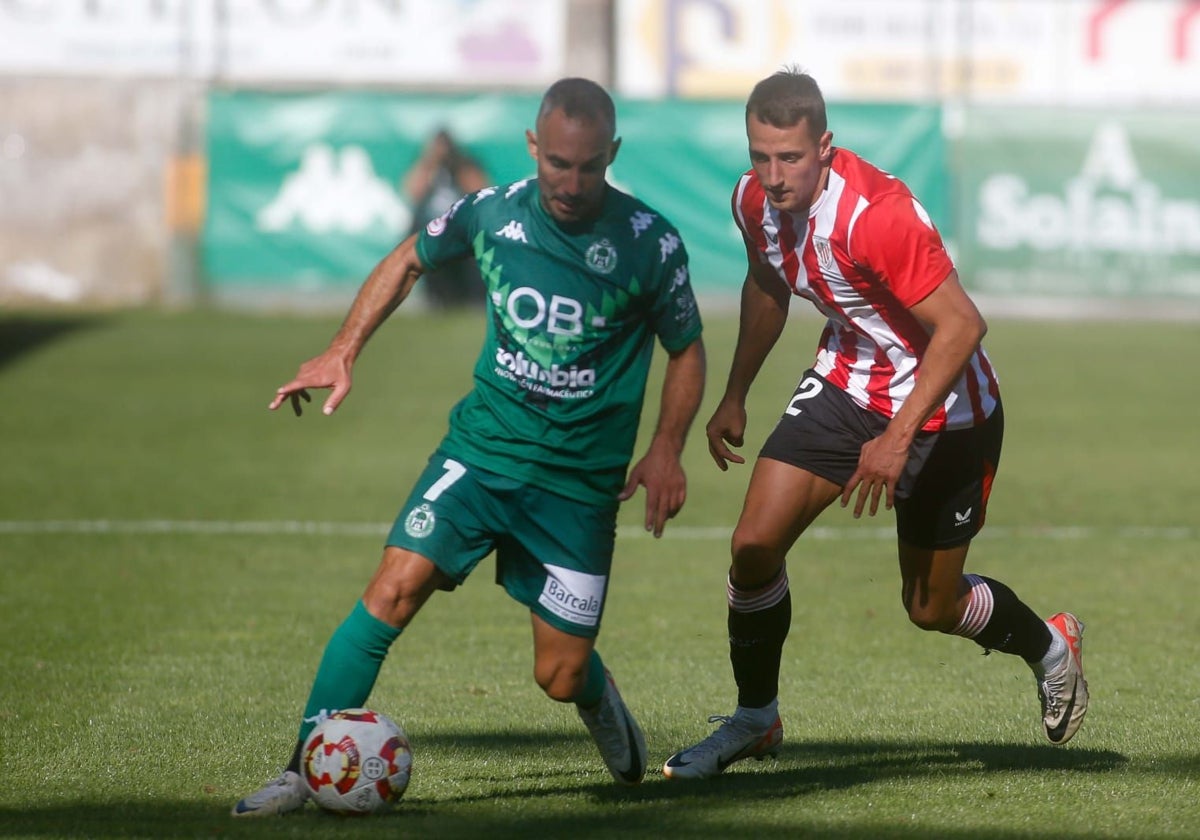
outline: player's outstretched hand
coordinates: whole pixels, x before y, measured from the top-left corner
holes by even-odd
[[[644,527],[657,538],[662,535],[666,522],[677,514],[686,500],[686,476],[677,455],[667,451],[665,447],[656,447],[652,444],[650,450],[630,471],[626,484],[618,497],[622,502],[632,497],[638,486],[646,487],[646,505]]]
[[[721,470],[726,472],[729,463],[744,464],[745,458],[732,451],[729,447],[741,447],[744,442],[744,435],[747,419],[746,413],[743,405],[733,400],[722,399],[706,427],[706,434],[710,455]]]
[[[323,404],[322,410],[325,415],[331,415],[350,392],[352,381],[350,367],[340,355],[327,353],[309,360],[302,364],[295,378],[277,389],[275,396],[268,407],[272,411],[277,409],[286,401],[290,400],[294,413],[299,417],[302,413],[301,399],[307,402],[312,401],[307,389],[313,388],[330,389],[331,393]]]

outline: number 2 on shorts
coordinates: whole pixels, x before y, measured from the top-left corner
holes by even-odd
[[[451,459],[446,459],[441,467],[446,471],[444,475],[431,485],[423,495],[424,500],[434,501],[447,489],[466,473],[466,467],[462,464]]]
[[[792,416],[796,416],[802,413],[802,409],[797,405],[800,401],[812,398],[819,394],[823,387],[823,383],[821,379],[810,376],[804,379],[800,384],[795,394],[785,410],[786,414]]]

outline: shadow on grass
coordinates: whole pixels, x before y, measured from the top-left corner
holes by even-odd
[[[386,833],[443,838],[517,838],[666,837],[749,837],[777,835],[782,827],[787,837],[858,838],[929,838],[930,824],[882,825],[863,813],[861,823],[849,814],[847,824],[830,826],[827,819],[807,819],[802,801],[810,795],[893,781],[915,781],[1026,772],[1106,773],[1130,768],[1152,785],[1156,776],[1200,773],[1200,757],[1156,757],[1152,764],[1131,768],[1127,757],[1111,750],[1033,745],[883,741],[813,742],[786,745],[775,763],[739,765],[719,778],[703,782],[675,782],[664,779],[654,766],[644,784],[633,788],[581,781],[578,766],[528,772],[521,766],[521,754],[534,754],[547,743],[545,735],[520,732],[424,738],[419,747],[459,756],[453,763],[462,770],[448,796],[428,797],[414,789],[394,813],[365,820],[329,816],[309,806],[299,814],[283,818],[236,820],[229,816],[226,796],[209,795],[212,801],[79,802],[32,809],[0,808],[0,837],[147,837],[248,836],[358,837]],[[949,840],[1010,840],[1031,835],[1026,831],[1002,828],[949,831],[938,825],[937,836]],[[1077,831],[1055,829],[1056,838],[1094,837],[1084,821]],[[497,755],[511,756],[514,761],[503,767],[494,760]],[[454,788],[466,788],[471,792],[455,796]]]
[[[96,316],[35,316],[9,315],[0,317],[0,367],[10,364],[23,355],[64,336],[82,329],[91,329],[105,322]]]
[[[841,789],[899,779],[976,776],[983,778],[992,773],[1061,771],[1102,773],[1123,769],[1129,761],[1116,751],[1035,744],[1010,745],[993,743],[900,741],[815,741],[784,744],[776,760],[743,762],[716,779],[695,782],[666,780],[652,754],[646,783],[635,788],[599,784],[588,791],[598,798],[633,802],[718,799],[734,796],[741,802]],[[465,739],[421,739],[426,747],[478,751],[481,756],[514,755],[536,747],[522,736],[475,735]],[[1200,756],[1193,762],[1157,763],[1145,772],[1200,772]],[[569,790],[540,784],[538,792],[546,795],[565,794]],[[444,802],[462,802],[492,797],[467,796],[440,800]],[[590,743],[585,735],[579,741]]]

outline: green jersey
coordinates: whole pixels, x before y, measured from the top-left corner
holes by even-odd
[[[463,198],[418,234],[417,253],[426,270],[458,257],[474,256],[487,287],[487,333],[474,372],[474,389],[453,408],[441,451],[457,459],[585,502],[612,503],[623,485],[636,438],[655,336],[667,351],[681,350],[700,337],[701,321],[689,280],[686,250],[675,227],[644,203],[609,186],[601,215],[590,223],[561,225],[542,207],[536,178],[501,187],[490,187]]]

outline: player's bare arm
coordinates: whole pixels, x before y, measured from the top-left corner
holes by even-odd
[[[857,471],[843,490],[841,502],[845,508],[857,487],[859,491],[854,508],[854,517],[860,517],[869,500],[869,515],[876,515],[881,497],[885,498],[887,510],[894,506],[894,488],[907,460],[909,448],[918,432],[953,388],[987,331],[986,322],[961,285],[956,272],[952,271],[936,289],[910,310],[930,334],[930,341],[920,362],[919,373],[913,390],[881,436],[864,444]]]
[[[751,263],[742,291],[738,337],[725,392],[706,428],[710,456],[722,471],[728,470],[728,463],[744,464],[745,459],[729,448],[742,446],[746,424],[745,401],[752,383],[785,327],[791,294],[788,288],[769,266],[758,263]]]
[[[299,417],[302,412],[300,400],[311,401],[308,388],[323,388],[332,391],[322,407],[325,415],[332,414],[349,393],[352,383],[351,368],[366,342],[378,327],[407,297],[423,270],[416,253],[416,237],[415,233],[399,245],[377,264],[360,289],[343,323],[323,353],[303,363],[293,380],[279,387],[268,409],[274,410],[290,399],[294,413]]]
[[[681,463],[681,457],[687,435],[702,400],[706,374],[706,357],[702,340],[698,338],[685,348],[670,355],[664,375],[659,419],[646,454],[633,468],[619,497],[622,502],[631,497],[639,485],[646,487],[645,529],[660,537],[667,521],[677,514],[686,500],[686,476]]]

